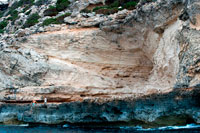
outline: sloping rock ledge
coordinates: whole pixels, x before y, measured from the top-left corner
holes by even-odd
[[[200,104],[198,98],[200,94],[199,88],[188,88],[186,89],[179,89],[175,91],[169,93],[163,94],[154,94],[137,98],[127,98],[122,100],[118,99],[99,99],[79,101],[62,103],[49,103],[46,105],[42,104],[38,104],[34,107],[31,107],[31,104],[27,103],[15,104],[10,103],[8,104],[1,104],[0,109],[1,110],[0,121],[4,123],[15,122],[35,123],[56,124],[66,124],[66,123],[74,125],[82,123],[86,124],[89,123],[99,123],[106,124],[104,123],[113,124],[139,125],[148,126],[179,125],[191,123],[200,123],[200,109],[199,111]]]

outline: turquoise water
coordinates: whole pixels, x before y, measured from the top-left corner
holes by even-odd
[[[75,127],[69,127],[68,125],[62,126],[39,126],[41,125],[33,126],[26,125],[16,126],[6,126],[4,125],[0,126],[0,133],[105,133],[113,132],[115,133],[122,132],[126,133],[126,132],[130,133],[135,132],[188,132],[196,132],[196,133],[200,132],[200,125],[190,124],[189,124],[185,126],[172,126],[155,128],[147,129],[143,129],[143,128],[138,126],[136,127],[125,127],[127,126],[121,127],[109,127],[111,128],[105,127],[95,127],[91,128]]]

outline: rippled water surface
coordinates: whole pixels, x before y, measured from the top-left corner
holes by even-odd
[[[69,127],[68,125],[60,126],[38,126],[40,125],[34,126],[25,125],[17,126],[9,126],[1,125],[0,128],[0,133],[99,133],[103,132],[107,133],[112,132],[118,133],[116,132],[131,132],[129,133],[136,132],[187,132],[185,133],[192,132],[196,132],[196,133],[200,132],[200,125],[190,124],[189,124],[185,126],[172,126],[155,128],[143,129],[143,128],[138,126],[136,127],[125,127],[127,126],[121,127],[109,127],[111,128],[105,127],[95,127],[91,128],[85,127]]]

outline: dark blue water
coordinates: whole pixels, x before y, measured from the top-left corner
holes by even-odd
[[[159,132],[170,132],[168,133],[175,132],[180,132],[180,133],[184,132],[189,133],[187,132],[195,133],[199,133],[200,131],[200,125],[190,124],[189,125],[183,126],[172,126],[156,128],[142,129],[144,128],[137,126],[139,127],[113,127],[107,128],[109,127],[95,127],[91,128],[81,127],[68,127],[68,125],[64,126],[38,126],[40,125],[34,126],[23,125],[19,126],[9,126],[1,125],[0,128],[0,133],[112,133],[110,132],[117,133],[122,133],[142,132],[154,132],[152,133]]]

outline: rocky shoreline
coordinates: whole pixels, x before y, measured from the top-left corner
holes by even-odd
[[[92,99],[85,100],[81,102],[77,101],[65,103],[49,103],[46,105],[42,104],[38,104],[32,108],[30,104],[22,103],[24,104],[6,104],[1,103],[0,110],[1,108],[0,121],[3,123],[8,123],[12,121],[16,121],[28,123],[58,124],[65,124],[69,123],[74,124],[82,123],[83,126],[85,122],[86,123],[94,124],[97,123],[106,123],[111,124],[116,122],[116,125],[124,124],[125,125],[139,125],[146,126],[148,125],[154,127],[176,125],[185,125],[191,123],[199,123],[200,119],[199,115],[200,105],[198,99],[200,95],[198,87],[194,89],[190,88],[185,89],[180,89],[169,93],[163,94],[154,94],[147,96],[140,97],[135,99],[132,97],[124,99]]]

